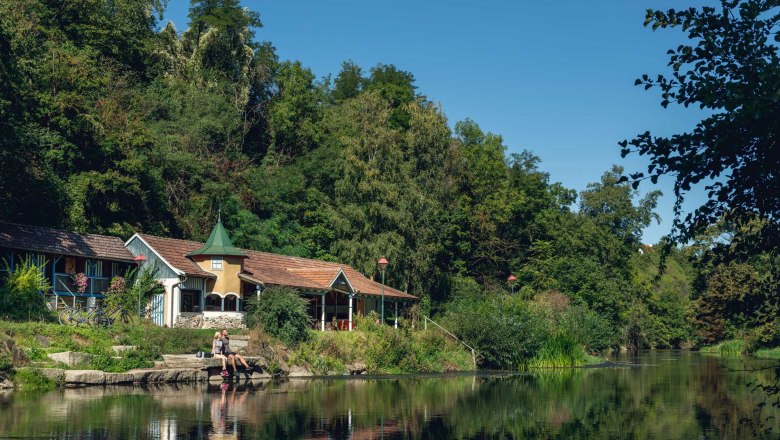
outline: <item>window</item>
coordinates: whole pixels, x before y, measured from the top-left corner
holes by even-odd
[[[223,261],[222,257],[212,257],[211,260],[211,269],[214,270],[222,270],[223,266]]]
[[[192,312],[196,313],[201,311],[201,292],[198,290],[181,290],[181,303],[180,312]]]

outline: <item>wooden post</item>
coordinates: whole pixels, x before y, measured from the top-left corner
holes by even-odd
[[[394,324],[394,328],[398,329],[398,303],[396,300],[395,305],[395,315]]]
[[[321,331],[325,331],[325,307],[326,293],[322,293],[321,310]]]

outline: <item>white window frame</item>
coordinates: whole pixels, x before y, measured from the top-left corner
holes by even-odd
[[[223,270],[223,257],[213,256],[211,258],[211,270]]]

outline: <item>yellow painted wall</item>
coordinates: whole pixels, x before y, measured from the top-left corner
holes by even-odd
[[[242,269],[243,258],[232,256],[223,256],[223,266],[222,270],[211,270],[211,256],[195,256],[195,261],[202,269],[217,276],[217,280],[207,280],[206,285],[206,294],[213,292],[224,295],[229,292],[237,294],[241,297],[241,281],[238,276]]]

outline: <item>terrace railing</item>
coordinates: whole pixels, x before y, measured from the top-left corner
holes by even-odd
[[[87,277],[87,286],[84,293],[89,294],[102,294],[107,290],[110,284],[110,279],[103,277]],[[56,273],[55,276],[54,290],[57,292],[77,292],[78,289],[73,281],[71,274],[64,274]]]

